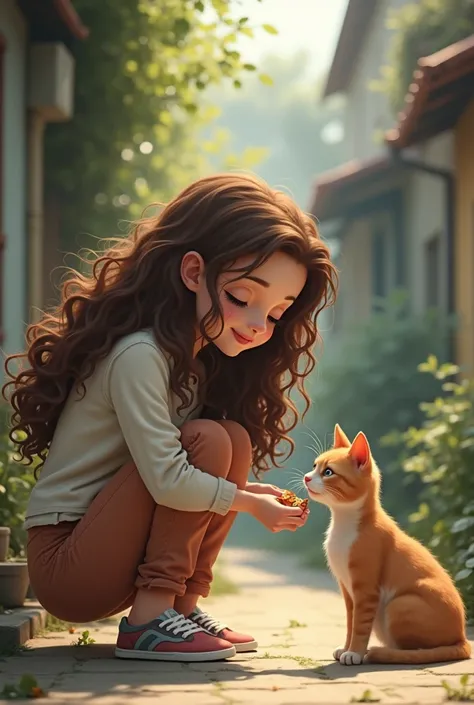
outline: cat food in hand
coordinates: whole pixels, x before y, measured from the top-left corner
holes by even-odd
[[[284,490],[281,497],[277,498],[280,503],[286,506],[296,507],[300,507],[304,511],[306,511],[308,506],[309,500],[307,499],[302,499],[296,496],[293,492],[288,490]]]

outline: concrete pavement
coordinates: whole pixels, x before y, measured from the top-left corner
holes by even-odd
[[[259,652],[241,655],[229,661],[204,664],[183,664],[124,661],[112,658],[117,620],[77,627],[75,632],[49,632],[31,641],[26,651],[0,660],[0,692],[6,683],[18,684],[22,675],[31,673],[51,703],[87,703],[91,705],[119,705],[126,703],[169,705],[262,705],[339,704],[353,701],[391,703],[441,703],[446,695],[441,683],[444,678],[454,687],[460,688],[460,676],[470,674],[474,689],[474,661],[418,668],[372,666],[344,667],[332,661],[332,650],[344,641],[345,621],[343,603],[330,576],[326,572],[301,569],[295,558],[254,550],[229,548],[224,553],[226,575],[240,587],[239,593],[210,598],[201,605],[231,626],[253,634],[259,641]],[[82,647],[72,645],[86,628],[96,643]]]

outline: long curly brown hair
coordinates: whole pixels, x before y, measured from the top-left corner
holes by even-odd
[[[90,276],[74,273],[63,285],[60,306],[27,329],[27,352],[8,357],[4,366],[10,379],[2,389],[13,408],[11,438],[16,441],[20,457],[30,463],[40,458],[39,467],[44,463],[59,418],[71,390],[76,385],[85,393],[84,382],[121,337],[142,329],[151,328],[159,346],[172,356],[171,386],[185,407],[189,402],[190,380],[197,370],[193,352],[196,324],[196,300],[181,280],[180,265],[183,255],[191,250],[201,253],[213,307],[201,323],[201,334],[210,340],[206,332],[211,322],[222,321],[216,279],[241,256],[255,256],[244,277],[278,251],[285,252],[307,268],[308,276],[303,290],[267,343],[230,359],[211,343],[197,355],[205,370],[204,401],[207,417],[234,419],[246,428],[253,442],[255,474],[278,462],[280,441],[287,440],[292,453],[293,443],[287,434],[297,424],[298,410],[288,394],[295,385],[302,393],[307,409],[310,401],[304,389],[304,379],[316,364],[312,350],[318,338],[317,315],[336,299],[337,272],[311,218],[302,212],[286,194],[274,190],[257,178],[239,174],[222,174],[200,179],[184,190],[157,215],[138,222],[128,238],[116,240],[103,254],[95,256]]]

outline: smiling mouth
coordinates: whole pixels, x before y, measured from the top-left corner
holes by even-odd
[[[321,496],[321,493],[317,492],[316,492],[312,490],[307,487],[306,489],[308,494],[310,497],[314,497],[316,498]]]
[[[232,328],[232,332],[234,336],[237,341],[238,342],[243,345],[247,345],[253,342],[253,340],[245,337],[238,333],[237,331]]]

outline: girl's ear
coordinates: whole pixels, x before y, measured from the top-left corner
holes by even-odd
[[[334,430],[334,443],[333,448],[349,448],[351,444],[348,438],[340,426],[336,423]]]
[[[192,292],[197,292],[201,284],[201,281],[204,274],[205,266],[202,256],[197,251],[189,251],[182,257],[180,271],[182,280],[185,286]]]
[[[356,463],[359,468],[363,470],[371,468],[371,455],[369,443],[363,432],[359,432],[353,442],[349,451],[349,455]]]

